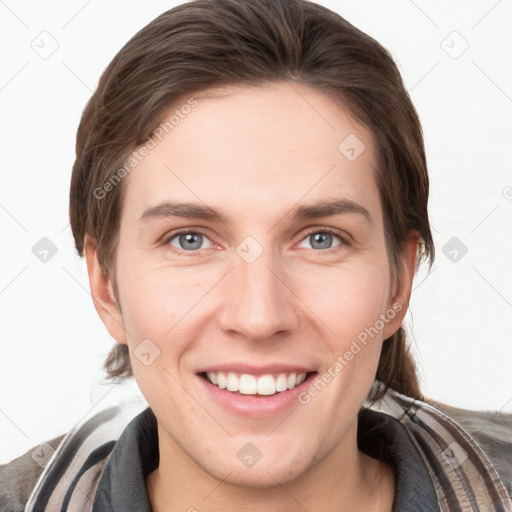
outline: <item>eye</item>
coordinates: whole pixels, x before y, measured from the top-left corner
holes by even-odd
[[[173,233],[166,237],[164,241],[164,245],[169,245],[179,252],[188,252],[190,255],[201,250],[212,248],[213,244],[205,234],[195,231],[182,231]],[[307,233],[300,243],[309,242],[309,247],[305,248],[316,249],[319,251],[325,251],[341,245],[351,246],[348,236],[344,236],[343,232],[333,228],[317,228]],[[338,239],[338,243],[333,244],[334,239]]]
[[[318,229],[317,229],[308,233],[303,239],[303,241],[309,241],[311,249],[326,250],[336,247],[343,244],[350,245],[346,237],[339,231],[335,229],[331,228],[324,228]],[[333,246],[333,239],[338,239],[340,242]]]
[[[181,232],[175,233],[170,236],[166,238],[165,243],[170,245],[180,250],[191,252],[197,252],[198,250],[211,248],[211,242],[209,240],[204,234],[198,232],[192,231],[185,231]],[[205,248],[203,245],[206,240],[210,245],[208,245]]]

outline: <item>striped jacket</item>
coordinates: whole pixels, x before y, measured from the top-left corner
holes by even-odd
[[[363,452],[390,463],[395,471],[396,492],[392,512],[479,511],[512,511],[512,415],[458,409],[427,398],[423,401],[411,399],[390,389],[383,400],[371,406],[366,402],[358,415],[358,445]],[[136,397],[121,404],[87,416],[68,433],[35,447],[20,457],[0,467],[0,512],[57,512],[61,511],[86,512],[152,512],[145,486],[145,477],[158,465],[159,455],[155,416],[142,397]]]

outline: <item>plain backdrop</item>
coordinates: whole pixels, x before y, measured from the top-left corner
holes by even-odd
[[[68,218],[68,197],[76,131],[82,110],[97,84],[100,74],[120,48],[145,24],[180,2],[131,0],[48,1],[8,0],[0,2],[1,69],[0,74],[1,149],[0,154],[0,256],[0,464],[47,440],[70,430],[85,414],[101,409],[138,389],[134,381],[124,386],[103,383],[102,363],[114,342],[100,321],[91,300],[85,262],[75,254]],[[406,321],[425,394],[458,407],[512,412],[512,58],[512,0],[445,1],[407,0],[320,1],[387,47],[395,58],[423,125],[431,182],[430,214],[437,255],[430,275],[423,269],[416,278]],[[47,244],[50,239],[53,249],[45,262],[37,258],[39,244]]]

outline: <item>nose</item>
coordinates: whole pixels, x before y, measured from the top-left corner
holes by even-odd
[[[222,301],[223,306],[219,318],[220,327],[226,332],[237,333],[249,340],[261,342],[273,338],[278,334],[283,335],[294,331],[299,323],[298,306],[299,300],[293,292],[292,283],[287,282],[282,266],[278,267],[272,257],[264,252],[257,260],[251,263],[246,262],[243,258],[236,256],[233,268],[226,277],[222,291],[225,297]]]

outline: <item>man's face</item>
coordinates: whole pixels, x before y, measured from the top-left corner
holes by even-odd
[[[376,155],[370,133],[346,114],[326,96],[308,87],[281,83],[263,88],[226,88],[195,96],[197,103],[166,135],[166,131],[126,179],[116,264],[118,289],[125,334],[114,337],[129,345],[135,379],[159,422],[161,461],[182,452],[186,460],[220,480],[251,486],[275,485],[299,476],[323,459],[355,450],[356,416],[374,380],[383,340],[397,330],[407,305],[395,303],[385,242],[381,206],[375,178]],[[222,214],[222,219],[178,214],[164,203],[190,203]],[[307,211],[310,206],[333,201],[345,201],[336,213]],[[225,375],[228,387],[241,385],[244,393],[223,390],[205,379],[205,371],[220,385]],[[294,389],[294,374],[307,373],[307,379]],[[271,374],[261,380],[261,395],[255,394],[260,377]]]

